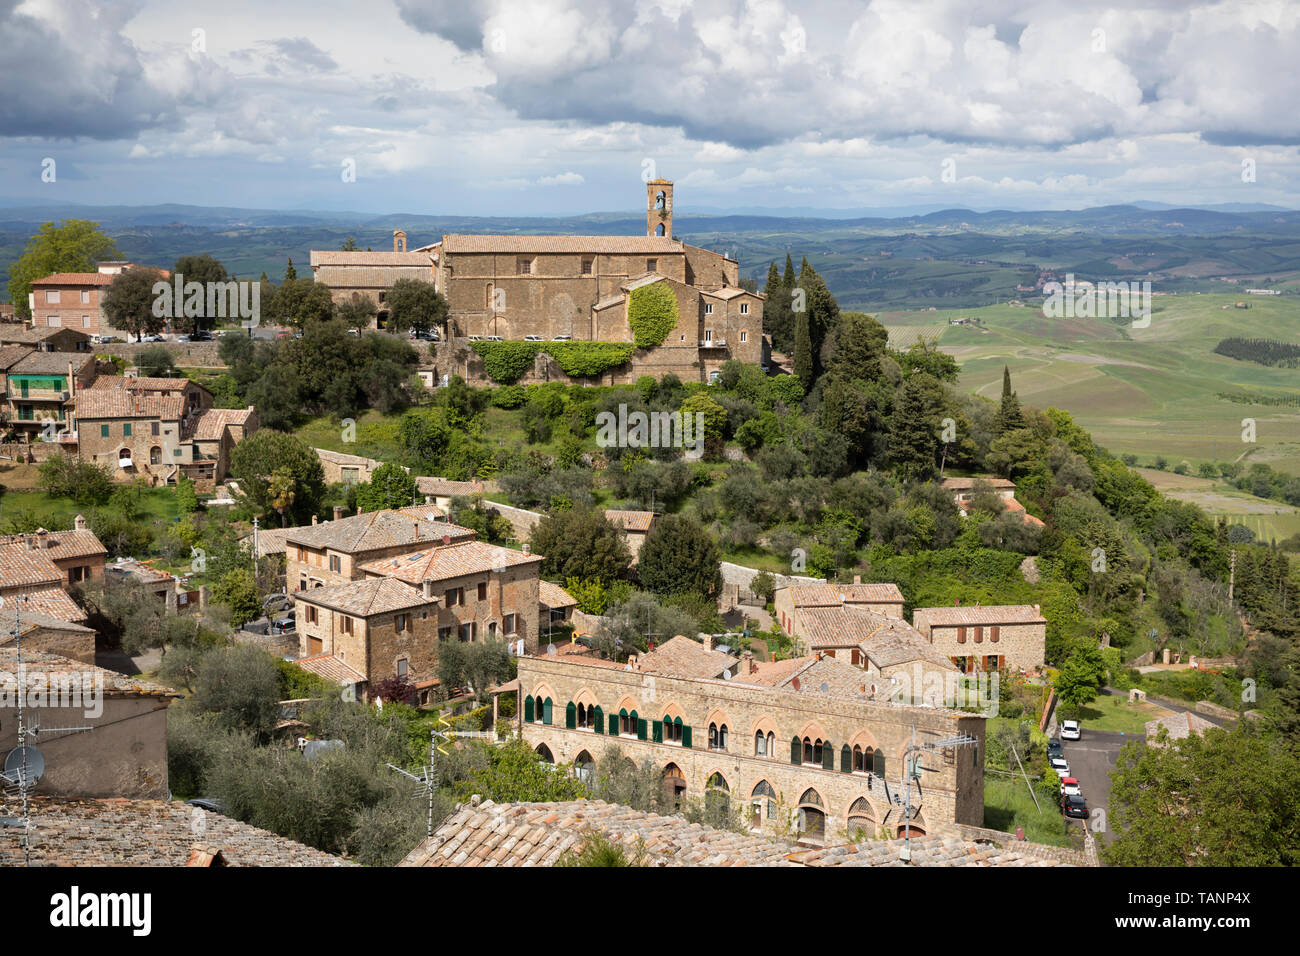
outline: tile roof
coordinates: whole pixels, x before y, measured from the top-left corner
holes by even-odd
[[[22,596],[26,598],[24,607],[27,611],[74,622],[81,622],[87,619],[86,612],[74,602],[60,586],[49,586],[37,590],[24,592]]]
[[[84,367],[95,361],[93,356],[67,352],[51,352],[35,351],[21,359],[9,369],[9,374],[56,375],[68,375],[69,364],[78,375]]]
[[[97,272],[83,273],[70,273],[62,272],[49,275],[40,279],[32,280],[31,285],[68,286],[108,286],[116,276]]]
[[[192,426],[193,438],[200,441],[211,441],[220,440],[227,426],[245,426],[252,414],[253,408],[232,409],[220,408],[209,408],[200,415]]]
[[[718,678],[724,671],[729,671],[739,662],[739,658],[718,651],[706,649],[701,643],[691,638],[678,635],[660,645],[653,651],[638,657],[637,671],[672,677]]]
[[[171,394],[181,394],[187,391],[204,387],[185,377],[156,377],[100,374],[83,390],[130,391],[142,392],[155,391]]]
[[[107,549],[92,531],[86,530],[50,531],[39,529],[33,533],[0,537],[0,548],[12,545],[26,545],[26,540],[33,538],[39,543],[38,551],[55,561],[77,557],[107,555]]]
[[[127,418],[156,418],[162,421],[181,421],[185,416],[185,398],[180,394],[162,396],[134,394],[125,390],[79,390],[75,396],[76,417],[80,421],[88,421]]]
[[[448,234],[443,237],[442,248],[447,254],[465,253],[559,253],[632,254],[641,253],[662,254],[683,253],[682,243],[667,237],[641,236],[603,236]]]
[[[337,683],[342,686],[365,682],[365,676],[352,668],[334,655],[318,655],[311,657],[301,658],[293,662],[295,666],[315,675]]]
[[[0,546],[0,590],[43,584],[59,584],[63,579],[63,574],[44,551],[31,549],[25,542],[11,542]]]
[[[115,697],[176,698],[182,696],[172,689],[156,683],[58,655],[24,648],[21,655],[23,666],[29,675],[28,681],[35,679],[33,675],[80,675],[96,682],[102,681],[104,695]],[[16,673],[18,662],[18,654],[14,644],[0,645],[0,672]]]
[[[151,566],[149,562],[127,557],[119,557],[115,562],[106,565],[105,572],[129,575],[136,578],[142,583],[148,584],[168,582],[175,579],[171,573]]]
[[[381,251],[377,252],[369,251],[310,250],[310,263],[311,267],[324,266],[404,266],[430,268],[432,259],[430,252],[417,250],[405,252]]]
[[[320,448],[313,448],[313,450],[322,461],[340,464],[352,464],[376,467],[382,463],[375,459],[357,455],[342,453]]]
[[[681,817],[649,813],[595,799],[545,803],[495,803],[474,798],[443,821],[433,836],[422,841],[399,865],[409,867],[554,865],[567,851],[579,852],[588,836],[595,833],[621,848],[630,860],[641,854],[646,866],[901,866],[902,840],[872,841],[819,848],[802,846],[760,835],[735,833],[690,822]],[[1008,834],[1007,845],[950,837],[912,838],[910,866],[1062,866],[1058,859],[1033,853],[1037,845],[1025,844],[1021,850]]]
[[[34,351],[30,347],[23,345],[2,345],[0,349],[0,372],[6,371],[23,358]],[[1,335],[0,340],[5,339]]]
[[[373,577],[342,584],[292,592],[293,600],[321,606],[359,617],[366,617],[421,606],[432,602],[426,601],[421,590],[390,577]]]
[[[879,668],[915,660],[925,660],[945,670],[957,670],[947,658],[932,650],[929,640],[905,621],[881,616],[861,606],[843,605],[836,607],[815,607],[801,609],[797,622],[802,635],[811,648],[845,648],[860,647]]]
[[[442,521],[430,521],[398,511],[384,510],[359,514],[312,525],[306,525],[291,529],[285,540],[290,544],[300,544],[314,548],[327,548],[346,553],[356,553],[408,544],[438,542],[445,535],[454,539],[473,538],[477,532]]]
[[[25,636],[35,630],[48,629],[78,633],[96,633],[93,629],[76,623],[41,613],[25,612],[19,615],[19,624],[17,630],[12,613],[0,613],[0,643],[8,643],[13,640],[16,631]]]
[[[983,482],[987,484],[993,489],[1014,489],[1015,484],[1009,480],[992,476],[970,476],[968,477],[950,477],[943,480],[942,485],[943,489],[958,491],[972,489],[976,482]]]
[[[822,584],[792,585],[788,587],[794,607],[827,607],[841,604],[886,603],[903,603],[903,596],[897,585],[892,583],[866,584],[840,584],[824,583]]]
[[[604,515],[607,520],[627,531],[644,533],[649,531],[656,516],[655,512],[606,509]]]
[[[273,528],[271,529],[258,529],[257,536],[258,558],[272,554],[284,554],[287,546],[286,538],[295,528]],[[240,538],[241,543],[250,549],[253,545],[254,534],[250,532]]]
[[[382,575],[416,585],[428,579],[435,582],[527,564],[541,564],[543,557],[475,540],[466,540],[443,545],[437,545],[424,552],[381,559],[362,564],[359,569],[371,575]]]
[[[1041,615],[1039,608],[1029,605],[993,605],[989,606],[949,606],[929,608],[916,608],[913,613],[913,622],[917,620],[916,614],[924,613],[926,621],[933,626],[953,626],[1028,623],[1046,623],[1046,619]]]
[[[539,604],[552,609],[576,606],[577,601],[562,588],[552,583],[543,580],[539,582]]]
[[[32,826],[30,854],[33,865],[52,866],[183,866],[198,857],[219,851],[224,862],[232,866],[350,866],[348,861],[232,819],[175,801],[108,799],[65,799],[34,797],[31,804]],[[0,866],[22,865],[21,828],[0,828]]]
[[[61,326],[50,327],[44,326],[25,327],[21,326],[11,328],[5,324],[0,326],[0,342],[20,345],[27,344],[37,344],[65,333],[69,334],[74,338],[89,340],[89,335],[79,330]]]
[[[417,491],[422,494],[434,496],[462,496],[481,495],[484,491],[484,483],[477,481],[456,481],[438,477],[418,476],[416,480]]]
[[[816,656],[805,656],[777,661],[754,661],[752,673],[745,674],[742,669],[736,680],[744,683],[775,687],[784,685],[790,678],[809,666],[816,660]]]

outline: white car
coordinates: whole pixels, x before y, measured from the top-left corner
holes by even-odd
[[[1081,796],[1081,788],[1077,779],[1071,776],[1067,776],[1061,780],[1060,792],[1061,796]]]
[[[1063,758],[1052,758],[1050,763],[1059,778],[1063,779],[1071,775],[1068,764]]]
[[[1060,737],[1064,740],[1079,740],[1081,737],[1081,730],[1078,721],[1071,720],[1067,720],[1062,723],[1060,730]]]
[[[501,342],[503,341],[502,337],[494,335],[489,335],[484,337],[484,340],[490,342]]]
[[[527,335],[524,337],[524,341],[535,342],[539,342],[544,341],[542,337],[537,335]]]

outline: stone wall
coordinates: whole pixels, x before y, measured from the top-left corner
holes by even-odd
[[[510,522],[513,535],[519,542],[524,543],[530,540],[533,529],[545,515],[541,513],[491,501],[484,501],[484,508],[491,510],[495,510]]]
[[[153,343],[165,347],[172,355],[176,365],[183,367],[192,367],[220,369],[225,367],[218,354],[218,342],[181,343],[175,342]],[[129,366],[134,366],[136,354],[143,348],[150,347],[151,343],[140,343],[131,342],[91,346],[96,355],[109,355],[123,358]]]
[[[757,569],[721,561],[721,572],[724,583],[733,583],[743,590],[749,590],[753,579],[761,571]],[[826,583],[826,578],[821,578],[779,574],[771,574],[777,589],[797,585],[822,584]]]
[[[0,443],[0,460],[33,463],[42,462],[64,450],[72,451],[75,447],[71,449],[65,449],[63,445],[57,442],[12,442],[8,443]]]

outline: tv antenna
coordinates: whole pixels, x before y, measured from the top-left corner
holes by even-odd
[[[420,769],[418,774],[410,772],[391,763],[386,764],[388,768],[408,778],[422,788],[427,796],[427,837],[432,838],[434,830],[434,797],[440,778],[436,762],[436,755],[450,756],[448,745],[455,739],[461,738],[498,740],[495,731],[457,731],[440,713],[430,733],[429,763]],[[417,789],[416,796],[420,795]]]
[[[900,787],[904,794],[904,844],[899,857],[902,862],[910,862],[911,858],[910,844],[912,831],[912,821],[914,817],[911,804],[911,791],[913,777],[917,780],[919,790],[920,771],[938,772],[938,768],[929,768],[921,766],[919,758],[911,758],[911,754],[942,754],[944,750],[978,746],[978,739],[971,735],[964,733],[920,744],[916,743],[916,728],[914,723],[912,729],[912,743],[905,749],[901,772]],[[918,805],[917,814],[921,810]]]

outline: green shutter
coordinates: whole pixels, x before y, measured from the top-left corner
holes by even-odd
[[[529,695],[525,697],[524,704],[524,718],[525,722],[534,722],[534,701],[533,696]]]
[[[794,765],[800,765],[802,761],[803,750],[800,738],[794,736],[791,743],[791,757],[790,762]]]
[[[566,706],[565,723],[566,729],[576,729],[576,705],[571,701]]]
[[[848,773],[852,773],[852,753],[847,744],[842,747],[841,754],[840,768],[841,772]]]
[[[652,741],[658,743],[663,743],[663,722],[659,720],[654,720],[652,728]]]
[[[682,746],[685,748],[691,748],[692,744],[691,735],[691,727],[688,725],[683,725],[682,730]]]
[[[604,715],[603,710],[598,704],[594,710],[594,715],[593,726],[596,733],[600,734],[604,734]]]
[[[644,719],[638,719],[637,724],[637,736],[639,740],[644,741],[647,739],[647,721]]]
[[[552,723],[552,699],[548,697],[544,702],[543,711],[543,723],[549,725]]]
[[[110,426],[107,424],[101,424],[100,429],[100,433],[101,437],[105,438],[110,437]]]
[[[619,731],[619,716],[611,711],[608,718],[608,734],[612,736],[617,736]]]
[[[823,743],[822,765],[823,769],[834,770],[834,751],[833,747],[829,741]]]

